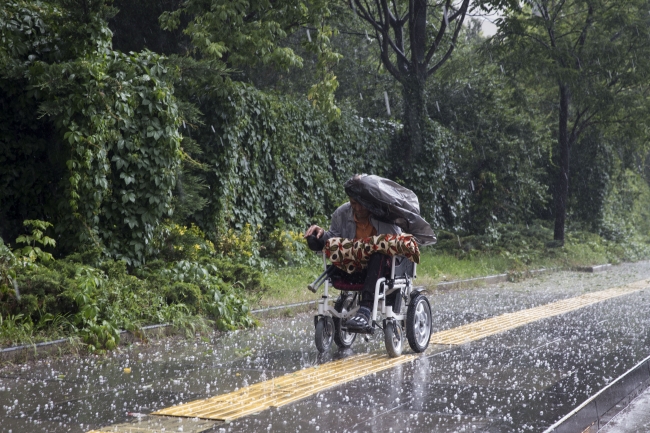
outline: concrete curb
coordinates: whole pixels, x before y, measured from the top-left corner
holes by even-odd
[[[531,270],[520,273],[513,272],[483,277],[479,277],[468,279],[437,283],[434,289],[443,290],[459,288],[471,286],[477,283],[494,284],[511,281],[516,278],[521,277],[530,277],[541,274],[558,271],[559,268],[543,268],[535,270]]]
[[[262,309],[251,310],[252,315],[253,314],[258,314],[272,311],[276,310],[285,309],[301,306],[315,304],[319,301],[318,300],[314,300],[312,301],[308,301],[297,303],[282,305],[270,307]]]
[[[577,271],[582,272],[590,272],[590,273],[606,271],[610,269],[612,265],[610,264],[603,264],[603,265],[580,267],[576,268]]]
[[[595,433],[606,424],[617,414],[630,404],[632,400],[650,386],[650,355],[642,361],[597,393],[588,399],[556,423],[547,429],[544,433],[571,433],[575,432],[590,433]]]
[[[54,355],[60,355],[71,352],[82,345],[78,339],[71,338],[52,341],[12,347],[0,349],[0,363],[9,362],[24,362],[38,359]],[[142,335],[137,335],[140,333],[134,333],[127,331],[120,331],[120,346],[131,344],[136,341],[140,341],[144,338],[159,337],[172,334],[173,329],[170,324],[160,324],[158,325],[151,325],[141,328]]]

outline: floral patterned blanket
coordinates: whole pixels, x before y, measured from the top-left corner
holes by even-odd
[[[349,273],[351,273],[366,268],[369,259],[372,254],[377,253],[385,254],[390,256],[401,255],[406,257],[415,263],[419,263],[420,254],[417,242],[413,236],[409,234],[385,234],[381,235],[358,239],[351,239],[335,237],[328,240],[325,244],[324,251],[326,256],[331,262],[335,266]]]

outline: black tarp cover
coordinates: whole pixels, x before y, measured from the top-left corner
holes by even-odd
[[[430,225],[420,215],[419,201],[415,193],[391,180],[374,175],[361,175],[354,177],[346,182],[344,186],[347,195],[357,201],[369,210],[374,217],[385,222],[396,224],[405,232],[413,235],[420,245],[428,245],[436,243],[437,239]]]

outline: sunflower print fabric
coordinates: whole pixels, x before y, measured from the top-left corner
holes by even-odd
[[[404,256],[415,263],[419,263],[420,255],[419,249],[415,238],[409,234],[383,234],[381,235],[358,239],[351,239],[336,237],[330,238],[325,244],[324,250],[326,257],[330,260],[332,264],[348,273],[352,273],[366,268],[371,255],[375,253],[379,253],[391,256],[398,255]]]

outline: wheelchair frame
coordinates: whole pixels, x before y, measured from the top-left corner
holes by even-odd
[[[400,356],[404,345],[404,328],[406,328],[406,336],[411,347],[416,352],[422,352],[428,347],[431,331],[432,316],[429,302],[423,292],[424,287],[414,287],[413,281],[416,277],[417,264],[413,263],[412,277],[407,275],[395,277],[397,256],[392,256],[390,278],[382,277],[378,279],[376,284],[372,311],[368,331],[361,331],[357,330],[349,331],[344,326],[343,321],[355,315],[359,308],[360,291],[348,291],[342,290],[337,300],[344,302],[351,292],[355,294],[352,301],[355,305],[348,311],[339,312],[334,306],[330,305],[330,280],[327,274],[327,262],[324,255],[323,260],[326,271],[309,286],[310,290],[316,292],[319,286],[324,283],[324,291],[318,303],[318,313],[314,318],[316,346],[321,353],[329,350],[333,338],[339,347],[345,348],[350,346],[356,336],[351,338],[350,343],[342,343],[342,332],[349,334],[373,334],[376,328],[383,329],[387,353],[392,357]],[[392,306],[386,304],[388,296],[399,291]],[[379,315],[384,317],[381,326],[378,322]],[[409,303],[404,309],[403,299]],[[335,326],[333,318],[340,322]],[[396,305],[398,310],[394,311]]]

